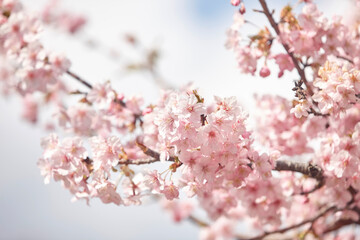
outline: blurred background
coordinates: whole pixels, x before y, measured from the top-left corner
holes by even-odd
[[[80,13],[87,17],[88,22],[81,34],[71,36],[50,27],[45,27],[42,36],[45,48],[66,54],[72,62],[71,70],[93,83],[111,80],[118,91],[128,95],[137,94],[142,95],[147,103],[156,101],[159,93],[159,88],[147,72],[129,74],[123,65],[139,58],[124,41],[124,34],[132,34],[138,38],[144,47],[149,49],[154,47],[160,50],[158,72],[164,80],[177,87],[193,82],[199,89],[201,95],[211,99],[213,95],[224,96],[236,96],[251,115],[254,104],[253,97],[254,92],[259,94],[270,93],[292,98],[291,90],[296,74],[288,74],[280,80],[276,78],[276,73],[265,79],[240,74],[233,52],[225,50],[226,31],[231,25],[235,8],[230,5],[229,0],[181,0],[175,1],[153,0],[101,0],[61,0],[61,8],[76,13]],[[149,204],[137,207],[127,207],[104,204],[96,200],[87,205],[82,201],[71,203],[71,194],[58,183],[52,182],[46,186],[36,165],[37,159],[41,156],[40,139],[48,134],[39,126],[31,125],[21,119],[21,102],[15,97],[6,98],[0,97],[0,103],[0,239],[129,239],[197,239],[199,229],[186,221],[180,224],[173,224],[170,216],[157,204]],[[324,1],[318,1],[320,9],[328,15],[335,13],[343,15],[349,5],[347,1]],[[261,14],[255,13],[251,10],[259,7],[256,0],[246,2],[247,11],[246,18],[262,27],[266,19]],[[47,1],[41,0],[22,1],[28,9],[35,12],[40,10]],[[277,9],[289,2],[284,0],[268,1],[269,7]],[[244,29],[243,37],[260,30],[248,24]],[[92,44],[98,47],[88,47]]]

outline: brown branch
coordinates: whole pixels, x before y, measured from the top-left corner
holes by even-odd
[[[152,158],[148,159],[137,159],[139,160],[128,159],[123,161],[119,161],[119,164],[130,165],[139,165],[150,164],[156,162],[160,161],[159,160]]]
[[[343,227],[352,224],[360,224],[360,221],[355,221],[351,219],[341,219],[337,221],[329,227],[323,232],[323,235],[325,235],[334,231],[338,230]]]
[[[359,220],[347,219],[339,219],[330,226],[323,231],[322,235],[325,235],[334,231],[336,231],[340,229],[345,226],[347,226],[353,224],[360,225],[360,218]],[[353,197],[351,201],[347,204],[347,206],[351,205],[354,201],[354,196],[356,193],[355,188],[354,190],[351,186],[348,190],[349,190]],[[359,217],[360,215],[360,210],[358,207],[354,207],[354,208],[348,210],[356,212],[358,215]]]
[[[289,171],[298,172],[303,174],[309,177],[313,178],[317,180],[317,182],[316,186],[312,189],[308,191],[304,191],[299,194],[302,195],[306,195],[314,192],[324,186],[325,182],[325,178],[323,174],[323,170],[318,166],[310,163],[297,162],[280,160],[276,161],[274,170],[281,171]]]
[[[137,146],[142,150],[144,154],[153,158],[154,160],[159,161],[160,161],[160,154],[157,152],[149,148],[143,144],[138,141],[136,141]],[[168,160],[169,161],[175,162],[178,160],[174,157],[170,156]]]
[[[313,114],[315,116],[320,116],[327,117],[331,115],[329,114],[323,114],[314,110],[313,108],[310,108],[310,111],[308,111],[308,114]]]
[[[347,61],[352,64],[354,64],[354,61],[346,57],[338,55],[337,57],[336,55],[337,58]]]
[[[200,227],[208,227],[209,225],[209,224],[202,220],[201,220],[198,218],[192,215],[191,214],[188,218],[189,221]]]
[[[323,171],[319,166],[311,164],[312,163],[297,162],[291,161],[279,160],[275,162],[275,166],[274,170],[281,171],[289,171],[298,172],[315,179],[319,181],[319,182],[324,181],[324,178]]]
[[[76,74],[72,72],[69,70],[67,70],[66,73],[70,76],[84,85],[88,88],[91,89],[94,87],[88,82]],[[140,122],[140,125],[142,125],[143,121],[141,117],[143,115],[134,113],[134,123],[135,125],[137,120],[138,121]],[[127,107],[125,102],[121,99],[115,98],[113,101],[121,106],[125,108]],[[86,92],[82,92],[78,91],[76,93],[88,94]],[[116,92],[115,93],[117,96]]]
[[[298,74],[299,74],[301,79],[300,82],[300,86],[302,82],[306,85],[309,95],[313,96],[313,91],[311,86],[309,82],[308,82],[306,78],[304,69],[301,68],[297,59],[294,55],[290,50],[290,47],[280,39],[282,45],[292,60],[294,65],[297,70]],[[270,13],[269,9],[265,0],[259,0],[260,3],[262,7],[264,13],[268,19],[272,27],[275,31],[277,35],[281,38],[281,33],[277,23],[276,22],[273,17],[271,11]]]
[[[88,88],[91,89],[93,88],[92,85],[85,80],[81,78],[81,77],[74,73],[69,70],[67,70],[66,73],[70,76],[74,78],[74,79],[78,81],[84,85]]]

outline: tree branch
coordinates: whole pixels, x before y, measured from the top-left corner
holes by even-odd
[[[304,83],[306,86],[308,92],[311,96],[313,95],[313,91],[311,86],[309,82],[308,82],[306,78],[304,69],[301,68],[298,61],[294,55],[290,50],[290,48],[287,44],[282,41],[281,37],[281,33],[277,23],[276,22],[273,17],[271,12],[269,10],[267,4],[265,0],[259,0],[263,10],[262,13],[264,13],[268,19],[269,22],[272,27],[280,38],[281,43],[285,50],[292,60],[294,65],[297,70],[297,71],[301,78],[300,83]]]
[[[159,161],[160,161],[160,154],[157,152],[149,148],[143,144],[138,141],[136,141],[137,146],[142,150],[144,154],[153,158],[154,160]],[[177,160],[176,161],[175,157],[170,156],[168,160],[169,161],[176,162]]]
[[[88,88],[91,89],[93,88],[92,85],[85,80],[81,78],[81,77],[74,73],[69,70],[67,70],[66,73],[70,76],[84,85]]]
[[[140,159],[136,160],[128,159],[124,161],[119,161],[119,164],[130,165],[139,165],[150,164],[156,162],[160,161],[159,160],[152,158],[148,159]]]
[[[207,227],[210,225],[204,221],[199,219],[196,217],[192,215],[191,214],[188,218],[189,221],[200,227]]]
[[[67,70],[66,73],[73,78],[79,82],[87,87],[87,88],[92,89],[93,87],[90,83],[82,78],[76,74],[72,72],[69,70]],[[116,98],[113,101],[121,106],[125,108],[127,107],[125,102],[123,100]],[[134,112],[134,122],[135,124],[138,119],[142,125],[143,121],[141,118],[142,116],[139,114],[135,114]],[[75,93],[79,93],[86,94],[86,92],[79,92],[79,91]]]
[[[320,182],[324,180],[323,171],[319,166],[311,164],[312,163],[297,162],[291,161],[279,160],[275,162],[275,166],[274,170],[281,171],[289,171],[298,172],[315,179],[319,181]]]
[[[338,230],[343,227],[351,224],[360,224],[360,221],[355,221],[351,219],[341,219],[337,221],[329,227],[323,232],[323,235],[325,235],[334,231]]]
[[[301,192],[300,195],[306,195],[314,192],[323,186],[325,182],[325,178],[323,174],[323,170],[318,166],[310,163],[297,162],[280,160],[275,162],[275,166],[274,170],[281,171],[289,171],[298,172],[303,174],[309,177],[313,178],[317,180],[317,185],[312,189],[308,191]]]

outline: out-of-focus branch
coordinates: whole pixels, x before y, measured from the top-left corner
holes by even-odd
[[[144,48],[144,50],[145,58],[139,62],[134,62],[127,65],[126,68],[129,71],[141,71],[148,72],[151,76],[155,84],[159,87],[163,89],[175,89],[175,88],[171,83],[167,81],[162,77],[160,75],[158,71],[158,65],[159,53],[157,49],[152,49],[148,50]],[[140,47],[138,42],[135,46],[138,48],[142,48]]]
[[[360,221],[355,221],[351,219],[340,219],[326,229],[323,233],[323,235],[336,231],[340,229],[345,226],[347,226],[351,224],[355,224],[360,225]]]
[[[201,220],[198,218],[192,215],[191,214],[188,218],[189,221],[200,227],[208,227],[209,225],[209,224],[202,220]]]
[[[202,228],[205,227],[209,227],[209,224],[202,220],[198,218],[193,215],[190,215],[188,218],[189,221],[198,226]],[[245,237],[243,235],[242,237],[239,233],[238,235],[237,233],[236,238],[241,238],[241,239]]]
[[[325,229],[322,234],[323,236],[327,234],[338,230],[345,226],[347,226],[353,224],[360,225],[360,218],[359,220],[349,219],[339,219]],[[351,210],[355,212],[360,216],[360,210],[358,207],[354,207],[354,208],[348,210]],[[353,200],[348,203],[348,205],[354,201],[354,199],[353,197]],[[350,192],[351,192],[355,189],[352,189],[352,191],[350,187]],[[354,198],[354,196],[354,194],[352,192]]]
[[[346,57],[338,55],[339,56],[335,56],[338,58],[346,61],[352,64],[354,64],[354,61]]]
[[[84,85],[88,88],[91,89],[93,88],[91,84],[76,74],[69,70],[67,70],[66,73],[73,78]]]
[[[151,68],[150,66],[149,71],[154,81],[157,85],[163,89],[174,89],[174,86],[172,85],[168,82],[163,79],[159,74],[157,70],[155,70],[152,66]]]
[[[332,206],[323,211],[314,217],[303,221],[299,223],[288,227],[273,231],[263,233],[263,234],[256,237],[251,238],[247,238],[237,237],[238,240],[259,240],[263,239],[268,236],[274,234],[280,233],[280,234],[303,226],[304,225],[309,223],[313,223],[325,215],[330,212],[334,212],[343,210],[344,209],[339,209],[334,206]]]

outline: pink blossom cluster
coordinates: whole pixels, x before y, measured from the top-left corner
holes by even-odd
[[[311,113],[313,108],[319,109],[320,114],[331,114],[335,116],[343,116],[345,112],[358,102],[360,87],[360,79],[359,71],[351,64],[347,62],[335,61],[326,61],[324,65],[319,68],[318,77],[314,79],[313,85],[316,89],[314,94],[310,98],[298,100],[290,112],[295,114],[296,118],[307,117]]]
[[[306,119],[304,118],[299,119],[295,115],[291,114],[292,104],[289,100],[278,96],[265,95],[260,97],[256,96],[256,101],[258,110],[257,121],[257,131],[259,134],[259,138],[262,144],[289,156],[298,155],[312,151],[308,144],[308,139],[316,136],[316,134],[325,128],[325,121],[320,117],[314,117],[312,116]]]
[[[63,56],[46,52],[42,45],[38,39],[38,35],[41,25],[37,18],[28,14],[21,10],[21,4],[15,1],[5,1],[1,2],[0,9],[7,14],[1,16],[0,27],[1,53],[9,62],[9,67],[13,68],[16,78],[11,77],[12,82],[10,84],[22,94],[32,93],[36,91],[46,92],[50,86],[56,85],[60,76],[70,67],[70,61]]]
[[[74,196],[73,200],[84,199],[88,202],[92,198],[99,198],[104,203],[110,203],[128,205],[141,204],[141,198],[155,192],[162,194],[171,200],[178,197],[179,193],[173,183],[165,181],[156,171],[149,171],[145,176],[141,173],[136,173],[125,164],[130,157],[145,158],[146,156],[138,154],[130,154],[126,151],[131,149],[129,145],[123,145],[118,137],[112,136],[107,137],[95,136],[88,139],[92,155],[84,146],[83,139],[76,137],[64,138],[61,142],[55,134],[43,139],[42,144],[44,151],[42,158],[39,159],[38,165],[41,170],[41,174],[45,177],[45,183],[48,184],[52,177],[55,181],[61,181],[64,187],[68,189]],[[121,185],[122,194],[118,190]]]
[[[99,197],[104,203],[128,204],[139,204],[144,196],[161,195],[169,200],[178,199],[182,188],[189,198],[195,196],[212,220],[222,216],[232,219],[240,217],[229,212],[250,207],[247,214],[261,221],[278,225],[280,221],[280,208],[286,205],[287,201],[283,199],[282,188],[276,188],[277,180],[270,179],[274,161],[278,158],[278,155],[259,154],[252,146],[253,140],[245,124],[247,116],[238,104],[234,97],[228,98],[215,97],[215,102],[209,105],[204,105],[204,99],[200,97],[196,91],[174,92],[165,92],[161,101],[155,106],[143,112],[142,134],[137,136],[137,147],[133,140],[128,141],[112,136],[98,128],[92,128],[90,123],[96,116],[113,117],[121,121],[121,109],[131,112],[128,116],[134,117],[134,108],[131,101],[124,101],[125,107],[114,101],[115,92],[107,83],[95,85],[88,95],[89,109],[99,108],[104,111],[93,112],[93,116],[78,110],[65,116],[72,127],[70,132],[87,137],[92,151],[85,150],[79,137],[67,138],[60,142],[55,136],[44,139],[44,155],[38,162],[47,183],[51,177],[60,182],[75,195],[75,199]],[[162,174],[155,170],[147,170],[136,173],[130,165],[149,160],[146,154],[149,148],[159,152],[158,160],[171,163]],[[170,205],[179,220],[187,216],[191,212],[176,212],[176,205]],[[120,129],[119,133],[126,139],[132,129]],[[115,104],[119,109],[107,110]],[[120,112],[110,116],[116,110]],[[121,184],[122,192],[117,188]],[[269,191],[274,193],[267,197]],[[78,152],[83,155],[73,155]],[[101,103],[103,108],[96,105]],[[91,132],[84,132],[85,128]]]
[[[72,13],[67,11],[59,11],[59,1],[57,0],[50,0],[48,4],[44,7],[41,14],[42,19],[44,23],[54,25],[54,26],[62,29],[70,33],[70,34],[74,34],[81,30],[85,24],[86,24],[87,20],[83,15],[77,14]]]
[[[181,176],[179,180],[180,187],[185,189],[189,197],[196,196],[203,207],[211,218],[215,219],[228,213],[231,209],[235,209],[240,202],[243,206],[257,205],[258,199],[264,196],[268,190],[255,189],[259,183],[268,181],[276,155],[270,157],[265,154],[259,155],[252,146],[253,140],[250,133],[247,129],[245,123],[247,116],[240,107],[234,97],[228,98],[215,97],[215,104],[205,105],[203,99],[198,96],[197,92],[175,93],[177,92],[167,93],[163,101],[158,104],[150,114],[145,115],[143,124],[151,126],[148,131],[144,129],[145,135],[143,139],[144,144],[158,150],[161,154],[162,160],[168,160],[170,156],[176,156],[181,163]],[[252,216],[267,219],[280,217],[276,213],[284,202],[280,200],[281,192],[266,200],[258,210],[253,208]],[[276,208],[270,207],[275,202],[279,202]],[[264,216],[265,212],[268,218]]]
[[[31,122],[37,122],[38,105],[41,103],[48,103],[53,102],[57,104],[61,102],[59,96],[67,90],[61,80],[62,76],[70,68],[70,61],[62,55],[56,54],[46,51],[39,40],[39,33],[41,30],[41,21],[34,15],[30,14],[23,10],[22,6],[17,0],[5,0],[0,2],[0,9],[2,13],[0,17],[0,56],[2,60],[2,65],[0,71],[1,78],[0,83],[4,93],[16,92],[24,97],[24,104],[25,110],[23,116]]]
[[[319,77],[314,80],[314,86],[320,90],[312,96],[313,100],[317,102],[321,113],[323,114],[327,114],[331,113],[335,115],[348,109],[352,107],[357,101],[357,97],[356,95],[360,93],[360,74],[359,70],[351,67],[350,64],[339,65],[334,62],[326,62],[319,70]]]
[[[331,175],[344,180],[355,189],[359,189],[358,170],[360,153],[358,148],[359,142],[359,134],[360,126],[358,123],[360,115],[359,112],[359,106],[356,106],[356,108],[352,109],[351,113],[334,126],[340,128],[338,131],[332,131],[325,135],[322,141],[321,147],[317,153],[317,158],[320,165]],[[347,129],[341,128],[341,123],[346,125]]]
[[[241,46],[240,43],[242,39],[240,35],[239,30],[245,22],[244,16],[241,13],[237,12],[234,15],[234,21],[231,27],[227,32],[227,36],[228,36],[226,44],[225,43],[226,48],[233,50],[236,54],[237,61],[239,67],[243,73],[248,73],[254,75],[257,69],[257,61],[262,55],[261,51],[257,49],[250,46]]]
[[[55,134],[50,136],[42,140],[42,146],[45,150],[42,157],[38,162],[42,175],[45,176],[45,183],[49,183],[51,177],[56,181],[61,181],[64,187],[68,188],[71,193],[74,194],[74,199],[79,199],[83,198],[87,199],[95,197],[99,197],[104,203],[108,203],[112,202],[118,205],[123,202],[120,196],[116,191],[116,184],[109,179],[111,174],[111,170],[110,166],[117,164],[118,154],[121,150],[121,145],[119,141],[116,137],[110,137],[105,139],[100,137],[95,137],[91,139],[92,149],[97,152],[92,161],[88,157],[88,152],[84,147],[81,139],[77,137],[70,138],[66,138],[60,142]],[[94,164],[90,164],[93,160]],[[91,180],[89,179],[91,174]]]
[[[252,34],[247,45],[240,44],[239,28],[245,23],[245,15],[241,15],[238,10],[235,12],[234,23],[228,32],[227,46],[235,52],[239,67],[243,73],[250,73],[254,75],[258,69],[257,66],[260,59],[264,59],[264,63],[259,72],[260,77],[266,77],[271,74],[267,66],[267,62],[273,59],[275,64],[279,66],[278,78],[284,75],[285,70],[292,71],[294,67],[293,61],[287,53],[276,53],[271,46],[278,44],[286,46],[285,50],[291,53],[305,66],[311,66],[316,74],[318,66],[323,65],[329,56],[352,59],[355,65],[359,66],[359,57],[360,50],[358,28],[354,27],[345,23],[340,16],[329,19],[323,16],[323,14],[312,1],[305,1],[301,14],[296,14],[293,8],[289,5],[285,6],[280,13],[281,20],[277,26],[279,32],[275,36],[269,32],[267,28],[261,30],[255,35]]]
[[[102,83],[95,84],[82,100],[69,106],[61,106],[55,115],[59,126],[69,132],[71,132],[81,136],[91,136],[95,135],[108,136],[114,129],[124,134],[131,132],[135,129],[142,114],[141,107],[143,103],[143,98],[134,96],[125,99],[123,95],[117,93],[111,86],[109,82],[104,82]]]
[[[245,22],[245,8],[242,1],[231,0],[231,4],[240,8],[229,31],[226,46],[236,53],[239,66],[243,72],[253,75],[257,73],[263,78],[271,74],[267,61],[273,61],[279,68],[278,77],[282,77],[285,71],[297,71],[300,77],[294,88],[296,99],[291,100],[278,96],[267,95],[255,98],[259,112],[255,129],[251,131],[247,124],[248,116],[234,97],[214,97],[214,101],[207,101],[193,88],[163,91],[158,102],[154,105],[144,106],[144,98],[137,96],[129,97],[117,92],[108,81],[91,85],[69,71],[70,63],[66,57],[47,52],[37,38],[41,25],[37,18],[23,11],[20,4],[14,0],[0,0],[0,53],[4,63],[0,68],[1,83],[6,94],[16,90],[23,97],[24,105],[23,117],[36,123],[38,110],[37,93],[48,102],[55,102],[58,107],[54,117],[66,136],[61,141],[55,133],[43,139],[42,144],[44,153],[37,163],[47,184],[51,178],[62,183],[74,196],[74,200],[98,198],[104,203],[113,203],[117,205],[139,205],[148,197],[164,200],[164,207],[170,211],[175,222],[190,219],[203,227],[200,239],[220,239],[243,238],[235,234],[237,222],[250,223],[250,229],[261,234],[256,239],[266,238],[269,234],[296,231],[293,236],[327,239],[351,238],[355,236],[344,231],[332,235],[328,234],[350,224],[359,224],[360,214],[359,146],[360,142],[359,69],[359,29],[344,24],[339,17],[328,21],[311,1],[299,1],[305,6],[300,14],[295,14],[291,6],[285,6],[280,13],[281,20],[273,26],[273,15],[264,5],[265,0],[260,0],[263,11],[278,36],[273,36],[267,26],[251,37],[247,46],[240,46],[242,38],[239,34],[239,29]],[[60,79],[65,72],[87,87],[88,91],[73,91],[72,95],[81,97],[74,103],[61,101],[60,95],[68,90]],[[195,207],[194,202],[207,214],[209,223],[196,220],[193,215]],[[60,17],[48,7],[44,13],[44,19],[50,23],[56,22]],[[82,24],[75,20],[67,25],[70,32],[76,31]],[[272,46],[274,41],[281,44],[286,52],[275,52]],[[154,168],[139,168],[152,163]],[[258,62],[264,60],[262,67],[258,70]],[[312,78],[310,72],[305,70],[311,67]]]

